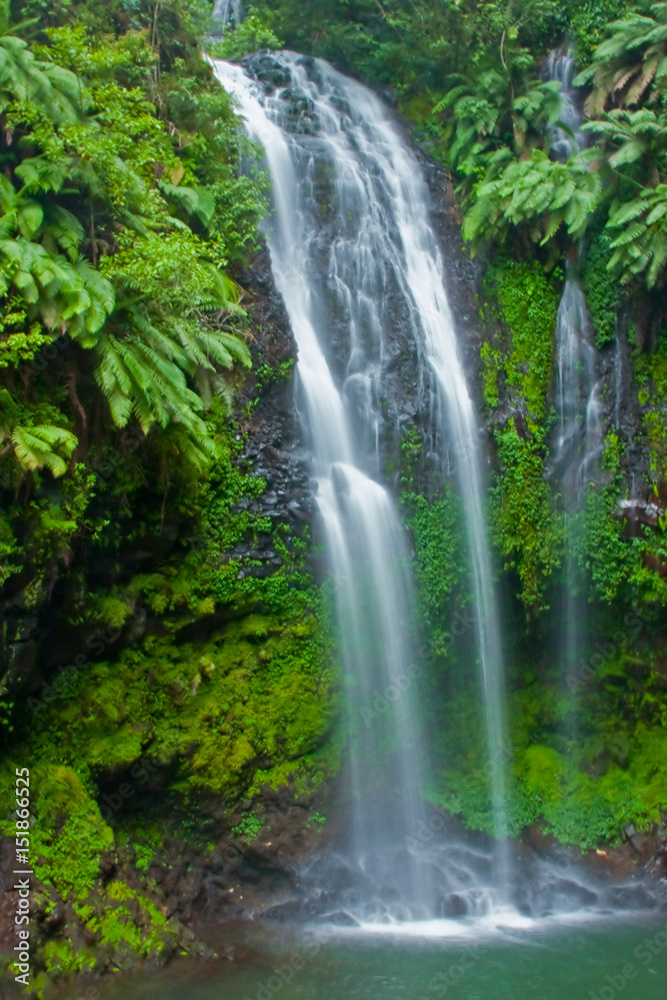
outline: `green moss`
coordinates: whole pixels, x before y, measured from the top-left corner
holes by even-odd
[[[140,958],[154,956],[163,951],[167,943],[174,938],[175,929],[170,927],[168,920],[151,899],[144,894],[132,888],[121,880],[114,880],[107,885],[103,894],[97,892],[91,896],[92,905],[75,905],[75,911],[88,932],[103,946],[107,956],[113,956],[115,961],[128,958],[132,964]]]
[[[401,478],[401,484],[406,490],[414,487],[420,458],[422,454],[424,443],[422,434],[416,426],[411,424],[407,429],[403,429],[400,444]]]
[[[667,584],[663,569],[667,564],[667,523],[664,518],[659,518],[656,527],[642,525],[638,536],[629,536],[625,519],[619,516],[618,500],[623,494],[623,474],[621,468],[622,445],[617,436],[611,432],[606,438],[602,465],[608,479],[588,494],[584,522],[584,531],[577,556],[589,574],[595,595],[608,603],[623,602],[633,606],[659,605],[664,607],[667,602]]]
[[[469,597],[469,568],[464,531],[464,517],[460,498],[449,488],[441,497],[436,496],[431,500],[420,494],[406,492],[401,495],[401,504],[404,517],[414,539],[415,555],[414,570],[417,589],[419,628],[424,640],[426,657],[431,663],[443,665],[447,660],[451,635],[445,630],[445,623],[451,621],[457,609],[464,606]]]
[[[74,609],[71,622],[105,624],[93,634],[95,652],[108,658],[60,670],[32,705],[20,704],[14,719],[17,760],[5,761],[3,801],[9,802],[14,763],[29,762],[36,782],[33,844],[36,874],[53,894],[74,904],[77,919],[101,948],[102,961],[128,968],[139,958],[162,953],[175,933],[150,898],[121,882],[102,885],[102,865],[129,866],[144,875],[162,849],[154,824],[167,825],[172,837],[197,843],[212,838],[206,803],[210,797],[231,812],[266,786],[291,785],[295,797],[308,796],[340,767],[340,741],[327,742],[334,711],[332,660],[325,599],[304,566],[310,547],[309,538],[254,512],[266,484],[235,464],[238,445],[230,442],[229,451],[183,516],[190,533],[173,555],[109,591],[86,595],[87,601]],[[108,650],[123,626],[130,635],[142,607],[159,620],[159,635],[149,633],[110,658]],[[59,977],[78,970],[65,946],[51,954],[48,976]],[[271,555],[270,575],[261,559],[229,556],[237,545]],[[130,540],[140,544],[148,527],[132,523]],[[244,837],[258,831],[243,828]]]
[[[581,658],[582,669],[567,684],[560,666],[545,652],[541,661],[520,662],[513,673],[518,686],[509,699],[510,733],[498,761],[506,772],[508,824],[511,835],[520,836],[525,827],[535,823],[562,842],[588,850],[619,843],[627,823],[643,830],[660,821],[660,810],[667,773],[667,712],[664,699],[665,674],[660,655],[656,653],[650,619],[628,614],[621,622],[614,613],[596,622],[601,641],[593,640]],[[474,685],[457,684],[448,690],[448,727],[437,729],[436,756],[443,765],[428,796],[461,818],[468,827],[493,833],[494,823],[490,792],[491,769],[487,761],[484,741],[479,740],[479,713]]]
[[[554,284],[537,263],[523,264],[507,260],[489,271],[487,286],[491,301],[497,301],[498,319],[504,331],[504,339],[496,334],[493,346],[487,341],[482,348],[484,399],[490,409],[500,406],[499,380],[515,415],[495,431],[500,467],[492,494],[492,520],[495,541],[506,559],[506,569],[513,569],[518,576],[521,600],[533,613],[545,606],[545,581],[560,563],[562,527],[552,504],[550,487],[545,478],[545,463],[551,418],[548,403],[553,373],[554,336],[557,310],[557,296]]]
[[[533,611],[543,607],[546,579],[560,563],[563,535],[562,523],[551,503],[550,487],[544,476],[544,450],[541,443],[541,435],[526,439],[519,435],[512,417],[506,428],[496,433],[499,460],[502,468],[492,492],[493,501],[492,522],[496,539],[506,559],[505,567],[516,570],[520,583],[520,596],[525,605]]]
[[[482,365],[483,396],[486,406],[492,409],[498,407],[500,401],[498,387],[498,382],[501,366],[501,355],[499,350],[492,347],[488,342],[484,342],[481,347],[480,354]]]
[[[611,255],[609,236],[603,231],[594,236],[586,250],[581,264],[581,278],[595,334],[597,347],[601,348],[616,339],[617,320],[621,298],[618,282],[611,275],[607,268]]]
[[[66,936],[61,938],[48,940],[41,951],[41,958],[48,974],[52,977],[64,978],[77,973],[84,973],[93,971],[97,963],[95,957],[88,949],[74,948],[71,937]]]
[[[56,708],[48,713],[41,745],[52,756],[63,746],[67,755],[96,774],[130,766],[141,759],[145,745],[150,744],[150,758],[161,763],[175,762],[174,789],[186,794],[200,787],[232,799],[250,787],[258,760],[297,761],[316,747],[328,728],[330,675],[321,669],[324,656],[322,634],[314,616],[298,621],[255,615],[228,624],[206,644],[175,644],[169,640],[149,640],[142,649],[126,650],[116,662],[94,664],[85,674],[75,675]]]
[[[575,845],[586,850],[620,843],[625,825],[632,824],[639,829],[648,829],[651,824],[659,821],[660,785],[667,777],[664,755],[667,750],[667,733],[651,733],[655,745],[650,765],[642,759],[646,746],[635,747],[631,768],[625,769],[613,764],[601,779],[574,768],[553,748],[533,744],[517,755],[513,765],[507,800],[507,822],[510,835],[518,837],[527,826],[538,822],[545,834],[552,834],[564,845]],[[495,823],[489,793],[488,768],[481,765],[464,771],[449,771],[443,777],[444,789],[430,793],[431,800],[462,818],[466,826],[493,834]]]
[[[596,592],[605,602],[613,602],[623,594],[625,586],[630,578],[634,559],[633,544],[624,538],[625,532],[625,522],[617,516],[617,488],[613,485],[600,491],[592,491],[588,494],[585,516],[585,564]]]
[[[525,786],[526,793],[530,796],[539,795],[541,802],[550,803],[560,798],[562,785],[567,769],[565,764],[558,752],[552,748],[538,745],[530,745],[515,766],[515,772]]]
[[[636,354],[634,358],[635,369],[639,386],[638,400],[642,409],[642,422],[649,446],[651,479],[656,490],[667,477],[667,343],[663,341],[655,354]]]
[[[135,866],[138,872],[146,873],[155,858],[155,849],[151,846],[145,845],[138,843],[134,843],[133,846],[135,854]]]
[[[113,831],[104,821],[91,789],[72,766],[51,763],[47,765],[42,762],[31,767],[32,787],[31,806],[34,811],[36,820],[31,832],[31,851],[36,875],[43,882],[54,887],[63,898],[82,898],[90,891],[100,877],[100,860],[102,855],[114,847]],[[3,788],[13,783],[14,763],[8,761],[1,780]]]
[[[547,414],[547,399],[553,375],[554,338],[557,310],[557,294],[554,286],[537,263],[523,264],[511,261],[502,264],[490,272],[490,279],[494,285],[504,322],[510,333],[510,345],[503,359],[503,366],[508,386],[516,389],[529,418],[535,421],[543,421]]]

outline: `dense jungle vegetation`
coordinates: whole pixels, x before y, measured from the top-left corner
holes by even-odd
[[[337,703],[326,589],[312,572],[318,555],[307,528],[286,523],[262,501],[268,485],[249,457],[262,398],[288,393],[293,359],[274,350],[253,309],[252,275],[262,250],[258,224],[266,210],[265,178],[238,170],[247,150],[231,105],[204,56],[213,10],[208,0],[1,0],[0,7],[0,540],[2,800],[9,803],[15,766],[30,765],[34,779],[34,854],[44,921],[65,904],[68,931],[46,936],[36,989],[73,972],[122,968],[185,944],[158,904],[154,862],[171,863],[183,843],[214,852],[216,837],[250,845],[266,821],[260,790],[287,786],[311,827],[325,820],[312,804],[340,768],[341,747],[331,734]],[[478,395],[495,448],[489,510],[508,622],[512,736],[505,760],[513,776],[509,822],[514,835],[533,824],[584,850],[618,842],[629,825],[645,830],[663,821],[667,775],[667,668],[661,624],[667,599],[667,328],[667,3],[578,0],[260,0],[213,51],[236,60],[259,48],[287,47],[324,57],[383,93],[411,124],[424,152],[448,171],[462,207],[462,237],[480,268],[479,321],[483,339]],[[474,828],[492,829],[475,694],[452,678],[471,637],[452,638],[449,624],[470,600],[458,497],[450,487],[428,485],[420,471],[424,441],[415,430],[401,446],[402,509],[414,539],[434,767],[433,798]],[[627,419],[608,428],[600,480],[590,485],[584,511],[566,514],[549,470],[553,428],[553,347],[557,308],[568,261],[579,270],[609,388],[617,339],[627,346]],[[558,668],[558,608],[570,581],[565,551],[568,518],[577,518],[576,587],[592,609],[587,655],[572,676]],[[557,129],[566,132],[560,84],[547,78],[546,60],[551,49],[570,46],[576,60],[586,142],[564,158],[553,146]],[[107,803],[122,781],[141,782],[152,794],[119,811]],[[655,517],[633,525],[619,515],[619,499],[654,504]]]
[[[622,2],[462,2],[304,4],[265,1],[251,6],[258,22],[297,50],[322,55],[381,90],[416,125],[428,154],[450,171],[464,210],[461,233],[485,272],[480,307],[483,330],[481,387],[488,423],[495,439],[495,471],[489,513],[515,615],[510,665],[512,680],[512,746],[502,752],[515,777],[509,823],[515,833],[541,817],[560,840],[588,847],[617,838],[624,827],[661,821],[665,782],[665,666],[660,626],[665,604],[665,403],[665,281],[667,274],[667,132],[667,4]],[[413,476],[408,472],[405,504],[416,542],[421,604],[437,705],[431,725],[441,735],[433,755],[445,773],[431,795],[473,825],[493,829],[488,803],[488,770],[474,737],[481,725],[473,692],[464,697],[450,678],[457,648],[443,623],[465,606],[467,586],[456,497],[449,492],[429,498],[412,493]],[[608,374],[617,340],[629,344],[630,370],[625,375],[633,419],[608,426],[600,476],[589,484],[585,510],[566,513],[549,470],[554,437],[554,327],[566,267],[576,266],[586,293],[597,346]],[[584,137],[563,156],[555,141],[568,131],[560,82],[549,79],[547,57],[554,48],[570,49],[576,59]],[[562,649],[562,602],[570,586],[589,604],[593,624],[586,656],[566,674],[548,648]],[[619,514],[619,500],[631,497],[655,504],[655,516],[631,528]],[[412,437],[403,448],[409,463],[418,459],[420,441]],[[576,538],[575,579],[565,549],[567,538]],[[613,409],[614,376],[606,376],[606,411]]]

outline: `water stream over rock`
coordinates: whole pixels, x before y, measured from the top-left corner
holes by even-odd
[[[606,888],[578,870],[568,855],[542,856],[506,841],[506,702],[500,629],[483,506],[485,488],[480,429],[468,386],[446,290],[446,269],[429,215],[429,195],[418,163],[383,104],[365,87],[341,75],[324,62],[289,52],[253,57],[245,67],[215,62],[218,79],[236,96],[249,136],[262,146],[272,182],[273,213],[265,225],[274,276],[285,303],[298,348],[297,387],[302,434],[311,456],[311,471],[334,600],[349,730],[351,822],[347,841],[309,860],[299,874],[299,894],[277,901],[268,909],[273,918],[345,925],[423,927],[446,918],[512,920],[603,907],[613,896],[615,905],[642,905],[640,886]],[[428,433],[433,476],[444,482],[454,469],[465,514],[480,690],[484,707],[490,800],[494,809],[496,838],[465,834],[458,824],[424,802],[425,754],[418,693],[420,665],[414,623],[410,544],[397,507],[387,460],[402,432],[393,402],[399,370],[411,357],[418,372],[414,420]],[[575,523],[602,446],[602,420],[596,360],[582,287],[573,269],[567,276],[557,324],[557,408],[560,420],[552,456],[566,511]],[[574,660],[585,640],[573,605],[565,610],[567,657]],[[567,547],[573,572],[575,537]]]
[[[577,549],[581,536],[587,484],[595,475],[603,445],[604,431],[602,416],[601,381],[598,371],[598,360],[586,301],[574,260],[567,264],[567,273],[556,322],[556,364],[557,368],[556,403],[558,423],[553,459],[556,480],[560,488],[566,521],[565,567],[567,576],[563,609],[563,634],[561,651],[564,676],[575,676],[586,644],[588,626],[583,581],[577,558]],[[555,129],[553,153],[563,161],[585,145],[585,135],[581,132],[582,114],[578,104],[580,98],[572,84],[575,66],[574,58],[570,51],[554,50],[548,60],[548,78],[560,81],[564,99],[562,117],[571,134],[562,129]]]
[[[565,161],[575,152],[585,147],[585,135],[581,132],[582,116],[580,109],[581,93],[573,85],[576,68],[575,58],[570,50],[554,49],[549,55],[547,62],[547,76],[549,80],[558,81],[561,85],[561,94],[564,100],[561,112],[561,121],[569,131],[559,127],[554,130],[552,145],[552,154],[558,159]]]
[[[325,62],[281,52],[261,74],[265,86],[251,80],[240,67],[216,62],[219,80],[236,95],[251,138],[262,144],[272,181],[274,214],[266,230],[276,282],[285,300],[299,350],[297,373],[304,432],[313,456],[312,471],[334,588],[352,744],[353,857],[366,873],[391,856],[392,880],[413,917],[432,916],[438,907],[432,876],[425,873],[424,859],[408,846],[424,822],[422,791],[424,772],[414,677],[419,668],[410,645],[412,602],[408,543],[394,502],[382,479],[380,439],[396,429],[386,427],[382,403],[392,395],[388,340],[397,308],[420,359],[423,403],[443,466],[454,460],[464,507],[474,587],[475,617],[490,766],[490,788],[499,838],[505,831],[505,786],[500,750],[504,745],[504,687],[500,632],[483,511],[484,488],[479,445],[480,430],[461,362],[445,286],[444,264],[428,215],[428,192],[417,162],[381,103],[368,89],[336,72]],[[500,891],[508,878],[508,860],[500,847],[491,881]],[[378,695],[387,693],[389,708],[381,714],[373,708]]]
[[[602,418],[601,383],[597,373],[597,354],[593,342],[586,301],[578,277],[571,271],[567,276],[558,312],[556,334],[557,370],[556,405],[558,416],[557,436],[553,456],[554,468],[561,492],[566,524],[565,563],[568,585],[565,589],[561,653],[563,661],[561,674],[568,677],[576,676],[587,640],[588,625],[584,584],[577,556],[577,547],[582,534],[587,485],[594,478],[603,446],[604,430]]]
[[[584,294],[578,279],[573,273],[568,273],[558,311],[556,335],[557,371],[556,405],[559,419],[554,458],[554,464],[561,486],[565,506],[570,512],[580,509],[585,497],[585,487],[593,472],[602,447],[603,431],[599,380],[596,368],[596,354]]]

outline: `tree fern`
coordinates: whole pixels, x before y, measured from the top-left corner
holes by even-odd
[[[527,156],[534,148],[549,149],[553,130],[557,126],[569,132],[568,126],[561,120],[563,103],[560,82],[536,80],[534,60],[524,49],[513,50],[505,65],[500,61],[489,63],[478,72],[468,77],[460,75],[449,77],[452,88],[435,106],[434,112],[444,117],[449,164],[465,177],[474,178],[486,173],[487,180],[496,152],[506,149],[516,156]]]
[[[641,275],[649,288],[664,287],[667,261],[667,184],[661,184],[653,189],[643,189],[640,196],[628,205],[617,201],[612,207],[607,225],[613,236],[611,245],[613,252],[608,267],[624,284]]]
[[[526,228],[532,241],[545,245],[563,225],[571,237],[579,238],[585,229],[591,214],[598,206],[603,196],[602,183],[598,172],[589,168],[588,163],[593,153],[575,154],[565,164],[553,161],[542,151],[534,150],[529,160],[514,160],[504,167],[499,177],[479,183],[474,189],[471,207],[464,220],[464,235],[476,248],[485,239],[505,240],[512,226]]]
[[[658,114],[654,111],[646,108],[642,108],[636,111],[614,110],[604,116],[603,120],[590,122],[583,128],[594,133],[603,139],[610,164],[614,169],[631,167],[630,176],[644,183],[655,185],[667,166],[667,119],[663,113]]]
[[[665,90],[667,82],[667,2],[650,5],[651,16],[632,12],[622,19],[608,25],[609,37],[595,49],[592,64],[579,74],[575,81],[579,86],[592,85],[592,91],[586,103],[586,110],[590,117],[599,117],[610,107],[630,107]]]
[[[11,440],[15,454],[21,467],[28,471],[48,468],[55,477],[60,477],[67,471],[68,461],[78,441],[74,434],[61,427],[48,425],[37,425],[28,427],[15,427],[11,433]]]

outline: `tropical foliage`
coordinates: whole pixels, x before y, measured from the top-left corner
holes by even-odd
[[[52,978],[102,966],[86,943],[103,941],[110,969],[133,953],[156,958],[172,933],[152,899],[151,865],[179,864],[180,844],[196,842],[197,858],[215,857],[203,819],[247,847],[267,819],[256,802],[307,796],[336,769],[339,747],[327,734],[337,704],[331,694],[324,596],[309,575],[308,533],[278,522],[276,496],[288,491],[282,466],[270,484],[256,474],[253,435],[262,417],[255,396],[277,397],[293,358],[265,356],[253,377],[245,369],[274,340],[249,292],[265,198],[258,181],[238,170],[244,150],[232,105],[203,56],[213,0],[0,0],[0,635],[3,760],[36,765],[35,844],[47,908],[67,902],[67,919],[43,964]],[[514,832],[540,821],[561,840],[588,849],[617,839],[622,826],[656,821],[664,780],[664,642],[655,619],[667,601],[664,499],[667,494],[667,355],[664,292],[667,269],[667,4],[636,0],[255,0],[216,52],[237,60],[256,49],[285,46],[324,57],[369,83],[411,120],[448,193],[452,177],[462,202],[463,233],[478,256],[482,378],[490,460],[489,525],[505,600],[514,748],[509,815]],[[446,761],[436,799],[472,827],[491,829],[471,635],[450,633],[452,621],[471,612],[463,514],[455,486],[421,474],[428,448],[416,419],[397,444],[404,516],[412,535],[434,762]],[[591,643],[614,634],[614,652],[599,669],[563,679],[556,609],[567,586],[563,507],[550,468],[553,433],[554,330],[566,259],[579,265],[598,346],[621,381],[600,396],[607,416],[615,408],[616,431],[607,435],[599,481],[588,495],[574,558],[592,596]],[[109,781],[150,763],[149,824],[141,810],[110,816],[101,803]],[[617,503],[643,489],[652,494],[658,523],[628,532]],[[574,95],[549,77],[548,54],[570,43],[577,66]],[[569,98],[585,118],[575,137]],[[273,472],[273,448],[265,448],[261,471]],[[104,878],[112,849],[118,877]],[[572,726],[583,738],[573,754]],[[573,683],[581,700],[563,697]]]
[[[660,184],[654,189],[642,189],[637,198],[630,203],[615,203],[612,207],[608,224],[613,236],[611,246],[614,251],[610,261],[610,267],[621,275],[625,284],[637,275],[645,275],[649,289],[664,283],[667,260],[667,184]]]
[[[229,402],[228,370],[251,363],[244,331],[243,293],[232,272],[256,241],[255,224],[264,202],[255,182],[238,174],[239,139],[230,100],[215,82],[195,43],[195,22],[204,24],[202,4],[166,4],[162,13],[172,33],[153,23],[153,6],[137,4],[129,25],[120,6],[77,5],[78,20],[37,4],[13,5],[3,2],[0,11],[0,148],[4,168],[0,181],[0,362],[4,382],[0,399],[0,487],[21,494],[30,508],[15,505],[2,515],[8,550],[30,549],[36,535],[42,495],[53,510],[52,477],[69,479],[86,467],[93,476],[96,457],[113,444],[115,429],[125,429],[149,466],[167,453],[180,456],[179,467],[202,473],[220,454],[220,420]],[[86,530],[82,507],[68,535]],[[30,18],[13,26],[12,14]]]
[[[590,119],[582,130],[592,135],[595,145],[587,149],[574,148],[568,160],[561,163],[551,148],[555,129],[560,128],[558,84],[533,82],[519,72],[532,64],[529,54],[507,45],[502,68],[477,77],[479,88],[474,81],[451,90],[434,108],[435,115],[445,114],[445,138],[449,161],[462,177],[468,208],[463,230],[475,249],[485,241],[526,247],[530,242],[546,248],[551,262],[562,253],[564,229],[571,240],[579,240],[602,211],[611,237],[610,271],[626,285],[641,278],[650,289],[664,282],[666,262],[662,219],[667,211],[664,194],[667,171],[667,55],[667,4],[659,3],[610,23],[606,37],[594,52],[591,64],[574,81],[582,87],[593,86],[584,108]]]
[[[547,245],[564,226],[568,235],[575,239],[582,235],[586,228],[591,214],[598,208],[602,194],[602,181],[599,173],[589,169],[589,161],[598,153],[590,150],[575,154],[565,163],[560,163],[549,158],[544,151],[535,149],[529,159],[506,158],[510,161],[497,178],[487,177],[476,186],[472,206],[465,219],[463,232],[474,248],[483,239],[495,239],[498,243],[507,238],[510,227],[523,227],[532,242]]]
[[[662,94],[667,83],[667,3],[651,3],[645,8],[629,12],[625,17],[610,24],[607,30],[609,37],[597,47],[591,65],[581,72],[576,81],[580,84],[592,84],[592,89],[586,104],[587,112],[594,118],[610,107],[631,107],[647,100],[652,101]]]

